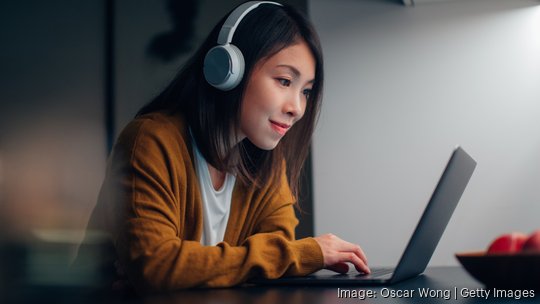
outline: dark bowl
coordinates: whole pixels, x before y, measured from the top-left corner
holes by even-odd
[[[457,253],[456,256],[465,269],[475,278],[487,287],[491,287],[509,289],[531,289],[540,290],[540,253],[491,254],[488,254],[484,251],[475,252]]]

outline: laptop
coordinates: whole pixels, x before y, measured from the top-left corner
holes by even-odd
[[[329,270],[322,270],[310,275],[302,277],[285,277],[277,279],[259,279],[250,281],[250,283],[269,285],[378,285],[390,285],[422,274],[427,266],[444,231],[471,177],[476,166],[476,161],[459,146],[454,150],[440,179],[399,261],[398,265],[394,268],[373,268],[370,274],[359,273],[355,270],[345,274],[338,274]]]

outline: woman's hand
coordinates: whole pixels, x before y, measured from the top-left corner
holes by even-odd
[[[370,269],[367,265],[367,259],[363,251],[359,245],[354,244],[347,242],[332,234],[325,234],[314,238],[320,246],[324,257],[324,268],[340,273],[347,273],[349,269],[347,262],[352,263],[359,272],[370,273]]]

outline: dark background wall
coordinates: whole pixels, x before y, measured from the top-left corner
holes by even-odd
[[[24,1],[4,1],[0,3],[0,153],[0,224],[4,233],[17,233],[26,234],[37,229],[71,229],[75,239],[79,238],[94,205],[104,174],[106,158],[112,141],[139,108],[165,87],[178,69],[222,16],[241,1],[161,1],[123,0],[109,1],[28,0]],[[305,211],[298,232],[299,236],[309,235],[313,232],[310,202],[304,201],[302,205]],[[177,36],[186,41],[175,46],[177,52],[165,52],[168,58],[158,56],[150,49],[161,39],[161,46],[173,45]],[[174,16],[182,28],[192,28],[181,36],[175,29]],[[306,1],[286,1],[306,11]],[[309,190],[304,197],[311,201]]]
[[[106,153],[103,99],[104,77],[104,1],[79,1],[55,0],[51,1],[2,1],[0,5],[0,58],[1,62],[0,85],[0,159],[1,163],[0,206],[1,222],[10,229],[27,232],[32,229],[43,228],[82,228],[95,201],[103,174]]]

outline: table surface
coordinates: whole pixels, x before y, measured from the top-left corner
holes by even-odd
[[[319,304],[344,303],[480,303],[540,303],[540,297],[533,291],[535,298],[518,297],[522,290],[510,294],[495,296],[492,288],[487,288],[467,274],[463,268],[456,266],[454,267],[429,267],[423,275],[390,286],[372,287],[350,286],[315,287],[309,286],[283,286],[279,287],[267,286],[251,286],[222,289],[190,290],[180,291],[167,295],[157,296],[137,300],[145,303],[236,303],[278,304],[301,303]],[[361,299],[362,294],[367,293],[369,289],[376,297]],[[419,294],[420,290],[431,290],[431,295],[423,297]],[[489,291],[487,299],[483,297]],[[357,295],[353,297],[344,297]]]
[[[429,267],[422,275],[393,285],[376,287],[348,286],[273,286],[251,285],[231,288],[213,289],[200,289],[182,290],[167,294],[150,296],[143,298],[95,297],[79,290],[53,289],[38,290],[32,289],[26,290],[17,296],[16,303],[23,303],[108,303],[114,304],[125,303],[147,303],[170,304],[177,303],[218,304],[241,303],[274,304],[306,303],[313,304],[352,303],[495,303],[540,303],[539,291],[532,291],[536,297],[532,298],[523,296],[519,299],[518,294],[525,292],[521,289],[505,296],[494,296],[494,288],[487,288],[473,278],[462,268],[458,266],[449,267]],[[420,294],[420,290],[431,291],[430,295],[424,296]],[[367,296],[368,292],[372,292],[372,297]]]

